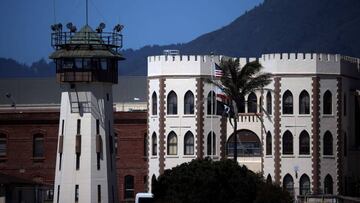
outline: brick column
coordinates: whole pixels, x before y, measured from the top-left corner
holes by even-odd
[[[312,109],[312,193],[317,194],[319,194],[320,180],[320,131],[320,97],[320,78],[318,77],[313,77],[312,80],[312,99],[311,103]]]
[[[274,132],[274,178],[275,184],[280,184],[281,180],[281,159],[280,155],[281,151],[281,88],[281,78],[279,77],[275,77],[274,80]]]
[[[163,174],[165,166],[165,137],[166,139],[165,132],[165,126],[166,128],[165,120],[166,122],[165,113],[165,86],[166,88],[165,81],[167,79],[163,78],[160,78],[159,81],[159,173],[160,175]]]
[[[204,154],[203,151],[204,147],[203,143],[204,133],[204,103],[203,105],[204,99],[204,79],[202,78],[197,78],[196,81],[196,137],[197,139],[196,144],[197,158],[203,158]]]
[[[227,117],[223,117],[221,118],[220,129],[220,157],[221,159],[225,159],[226,157],[226,143],[227,139],[226,141],[227,133]]]
[[[338,194],[342,194],[343,192],[343,163],[344,159],[343,146],[342,125],[342,108],[343,104],[342,99],[342,78],[338,76],[337,81],[337,176],[338,190]]]

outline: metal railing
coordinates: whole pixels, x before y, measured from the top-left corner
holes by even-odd
[[[121,48],[122,46],[122,38],[123,38],[122,34],[115,32],[103,32],[99,33],[95,32],[53,32],[51,35],[51,45],[54,47],[59,47],[67,45],[104,45],[113,48]]]

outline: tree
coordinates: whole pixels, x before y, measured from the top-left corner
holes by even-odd
[[[213,161],[209,158],[205,159],[197,159],[165,171],[157,180],[153,180],[153,192],[156,203],[219,203],[223,202],[230,203],[261,203],[265,202],[283,203],[292,202],[288,193],[282,191],[280,187],[265,183],[261,175],[256,174],[249,170],[244,166],[240,166],[232,160],[225,159],[220,161]],[[272,201],[265,201],[268,199]]]
[[[256,90],[258,90],[270,83],[270,73],[261,73],[262,66],[258,61],[248,62],[245,66],[241,68],[240,64],[238,59],[228,59],[222,59],[220,63],[220,68],[224,74],[220,78],[220,80],[211,80],[210,82],[214,84],[220,88],[226,95],[228,99],[230,109],[235,115],[229,118],[233,120],[233,124],[234,150],[234,161],[237,161],[237,132],[238,110],[243,108],[246,102],[244,98],[248,94]]]

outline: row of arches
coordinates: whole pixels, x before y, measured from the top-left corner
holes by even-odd
[[[283,95],[282,100],[282,113],[285,114],[292,114],[294,113],[293,106],[294,101],[292,92],[290,90],[286,90]],[[309,93],[305,90],[304,90],[300,93],[299,98],[299,114],[310,114],[310,98]],[[323,104],[322,106],[323,114],[332,114],[332,94],[328,89],[323,95]],[[267,110],[271,112],[271,94],[269,91],[267,94]]]
[[[309,176],[307,174],[303,174],[300,178],[299,185],[299,191],[300,195],[306,195],[311,194],[311,184]],[[290,194],[294,196],[295,192],[294,191],[294,181],[293,177],[290,174],[286,174],[283,179],[283,183],[282,185],[284,190],[287,190]],[[330,174],[325,175],[323,192],[325,194],[333,194],[333,180]],[[272,180],[270,173],[267,177],[267,182],[271,184]]]
[[[177,94],[173,91],[170,91],[168,95],[167,96],[167,114],[170,115],[174,115],[178,114],[178,98]],[[185,93],[184,98],[184,114],[194,114],[194,95],[190,90]],[[207,109],[206,111],[208,115],[212,115],[217,113],[217,107],[216,94],[213,90],[208,93],[207,100]],[[258,111],[258,103],[257,105],[258,100],[256,94],[253,92],[248,95],[247,106],[247,112],[250,113],[257,113]],[[151,99],[152,99],[151,104],[151,114],[153,115],[157,115],[158,113],[158,99],[156,92],[153,92]],[[244,114],[245,110],[245,104],[240,107],[239,112]]]
[[[283,134],[282,139],[282,154],[285,155],[292,155],[294,152],[294,146],[293,142],[294,137],[292,133],[288,130]],[[310,137],[307,131],[305,130],[304,130],[300,133],[299,138],[299,154],[302,155],[310,155]],[[323,137],[323,155],[333,155],[333,137],[330,131],[326,131]],[[271,131],[268,131],[266,137],[266,155],[272,155],[272,136],[270,132]]]
[[[195,153],[194,147],[195,143],[194,135],[191,131],[187,131],[184,137],[183,148],[183,154],[186,155],[194,155]],[[178,138],[177,134],[173,131],[172,131],[168,134],[167,139],[167,155],[178,155]],[[209,132],[207,138],[207,143],[206,147],[207,151],[207,155],[216,155],[216,134],[213,132]],[[156,133],[154,132],[152,135],[151,142],[152,144],[151,149],[151,153],[154,157],[158,155],[158,138]]]

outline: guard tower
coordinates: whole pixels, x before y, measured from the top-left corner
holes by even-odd
[[[83,203],[96,202],[118,202],[114,146],[112,85],[118,81],[118,61],[124,59],[118,51],[122,46],[122,25],[116,25],[112,32],[103,32],[105,26],[102,22],[95,31],[87,24],[78,31],[75,26],[70,23],[66,26],[68,30],[64,32],[61,24],[52,25],[51,43],[55,50],[50,56],[56,64],[56,77],[62,88],[57,156],[56,165],[54,199],[55,203],[79,202]]]

